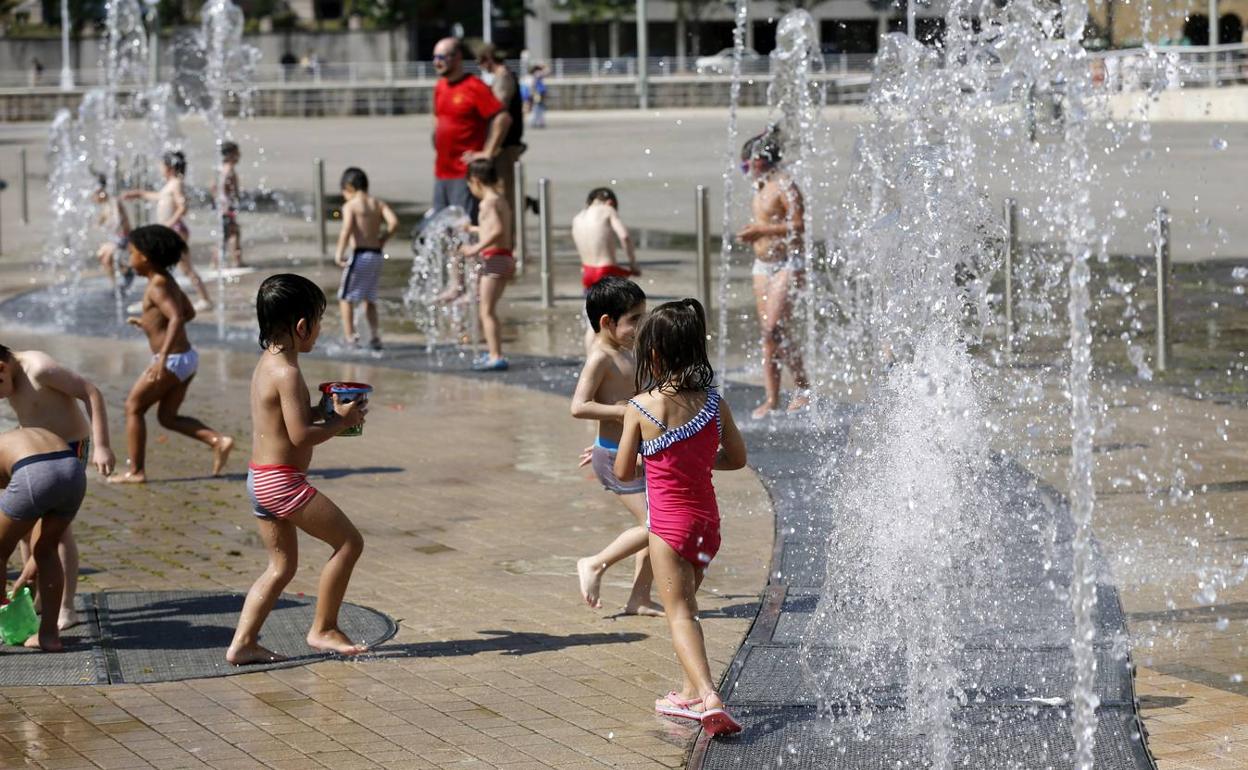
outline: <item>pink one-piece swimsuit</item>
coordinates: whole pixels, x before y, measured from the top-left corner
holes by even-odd
[[[712,478],[712,472],[720,444],[722,429],[719,413],[719,395],[714,388],[708,388],[705,406],[684,425],[671,429],[634,401],[629,402],[664,432],[657,437],[641,443],[640,451],[645,460],[646,486],[649,530],[658,536],[683,558],[698,567],[708,566],[720,547],[720,519]]]

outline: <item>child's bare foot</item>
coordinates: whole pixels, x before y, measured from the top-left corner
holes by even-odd
[[[213,453],[213,459],[212,476],[218,476],[222,473],[234,444],[234,438],[227,436],[221,436],[212,447]]]
[[[628,615],[634,615],[648,617],[665,617],[665,611],[661,605],[651,600],[647,600],[635,604],[631,602],[624,607],[623,614]]]
[[[787,408],[787,412],[791,413],[799,411],[809,406],[811,402],[809,390],[804,389],[796,392],[790,400]]]
[[[463,285],[451,285],[436,297],[436,301],[440,303],[450,303],[465,292]]]
[[[61,631],[71,628],[79,624],[81,620],[76,610],[72,609],[62,608],[59,613],[57,627]]]
[[[367,645],[353,643],[344,633],[337,629],[317,633],[309,632],[306,641],[309,646],[316,650],[324,652],[331,652],[346,656],[356,655],[369,651]]]
[[[593,608],[601,608],[602,604],[599,595],[601,579],[604,569],[587,557],[577,560],[577,569],[581,595],[586,604]]]
[[[275,653],[258,644],[244,646],[232,646],[227,650],[226,657],[227,662],[237,666],[261,663],[273,663],[285,661],[286,656]]]
[[[766,401],[759,405],[752,413],[752,417],[755,419],[761,419],[767,416],[767,414],[777,408],[777,403]]]
[[[108,483],[118,484],[125,483],[141,484],[147,482],[145,471],[138,471],[136,472],[127,472],[123,474],[110,476],[108,479]]]
[[[59,636],[55,634],[44,635],[41,631],[40,633],[30,637],[24,642],[24,647],[32,649],[39,649],[45,652],[62,652],[64,648]]]

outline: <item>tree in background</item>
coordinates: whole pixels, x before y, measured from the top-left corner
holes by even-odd
[[[572,23],[591,25],[587,35],[589,47],[589,55],[591,59],[598,57],[597,42],[592,26],[599,23],[619,21],[636,7],[633,0],[556,0],[556,5],[569,13],[570,19]]]

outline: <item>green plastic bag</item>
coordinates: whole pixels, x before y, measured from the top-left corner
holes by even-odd
[[[8,603],[0,607],[0,638],[7,645],[20,645],[39,631],[39,619],[34,608],[33,599],[29,586],[24,586],[15,597],[10,595]]]

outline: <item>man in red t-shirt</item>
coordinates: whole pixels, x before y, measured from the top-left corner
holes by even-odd
[[[495,159],[501,151],[503,141],[511,124],[511,117],[486,84],[476,77],[465,73],[463,66],[463,44],[458,38],[448,37],[439,41],[434,48],[434,66],[440,77],[435,86],[433,106],[434,120],[433,142],[436,154],[433,208],[435,212],[452,205],[464,208],[475,224],[477,217],[477,201],[469,192],[466,179],[468,163],[478,159]]]

